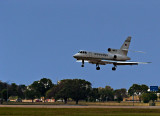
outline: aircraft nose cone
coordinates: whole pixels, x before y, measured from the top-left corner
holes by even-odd
[[[76,58],[76,54],[72,56],[74,57],[75,58]]]
[[[76,54],[72,56],[75,58],[77,58],[78,54]]]

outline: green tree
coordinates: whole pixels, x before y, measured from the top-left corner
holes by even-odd
[[[12,96],[18,96],[18,85],[17,87],[16,83],[11,83],[11,85],[9,87],[9,91]]]
[[[7,83],[2,83],[4,82],[0,81],[0,91],[3,91],[1,90],[6,89],[7,85]]]
[[[144,103],[148,103],[151,99],[154,103],[155,100],[157,100],[157,95],[155,93],[151,92],[152,93],[143,93],[142,95],[142,99]]]
[[[131,96],[135,94],[136,92],[137,96],[141,91],[141,86],[137,84],[133,84],[129,89],[128,92],[130,96],[131,94]]]
[[[72,85],[72,81],[74,80],[69,79],[65,79],[63,80],[62,80],[58,83],[60,84],[58,84],[48,91],[47,90],[47,95],[46,96],[50,98],[53,97],[57,100],[58,99],[64,99],[66,105],[67,101],[67,100],[71,95],[72,94],[71,91],[73,89]]]
[[[114,90],[109,86],[104,87],[106,88],[100,88],[102,87],[98,88],[98,89],[100,97],[100,100],[104,102],[105,101],[113,101],[114,97]]]
[[[46,78],[42,78],[42,79],[38,81],[34,81],[30,86],[31,90],[37,91],[35,92],[40,94],[40,97],[44,97],[44,103],[45,101],[46,96],[45,96],[47,91],[52,88],[53,85],[51,80]]]
[[[38,96],[36,91],[34,90],[28,90],[28,88],[25,92],[25,94],[27,99],[32,99],[32,104],[33,102],[33,100]]]
[[[3,89],[1,92],[1,96],[3,100],[4,98],[6,102],[8,98],[7,97],[7,89]]]
[[[127,97],[126,89],[122,88],[123,89],[118,89],[114,91],[114,95],[116,96],[116,100],[120,103],[123,99],[123,98]]]
[[[155,100],[157,100],[157,95],[156,94],[152,92],[151,94],[150,92],[150,101],[151,99],[154,103]]]
[[[65,103],[67,103],[67,99],[70,98],[71,98],[76,101],[76,104],[78,104],[78,101],[83,99],[83,100],[88,98],[91,87],[91,83],[87,81],[79,79],[63,79],[65,80],[61,80],[56,86],[52,87],[52,89],[48,91],[47,90],[47,95],[45,95],[49,98],[53,97],[57,100],[58,99],[64,99]]]
[[[124,98],[128,97],[127,92],[128,91],[124,88],[122,88],[120,89],[122,97]]]
[[[72,87],[70,97],[77,102],[75,103],[78,104],[78,101],[81,100],[87,99],[89,95],[89,93],[91,89],[91,83],[87,81],[80,79],[73,79],[71,85]]]
[[[143,93],[147,93],[149,88],[147,85],[142,84],[141,87],[141,92],[140,90],[141,94],[140,96],[139,94],[139,100],[141,103],[142,99],[142,95]]]
[[[59,100],[58,96],[56,96],[60,89],[58,85],[54,85],[53,87],[46,92],[46,98],[54,98],[55,100],[56,102],[58,98]]]
[[[73,80],[69,79],[64,79],[66,80],[61,80],[59,84],[58,83],[58,88],[59,92],[56,94],[56,98],[63,98],[65,102],[65,105],[67,103],[67,99],[71,96],[73,87],[72,88],[73,84],[72,86]]]
[[[2,83],[4,82],[0,81],[0,98],[4,97],[3,92],[2,94],[3,89],[7,89],[8,84],[6,83]]]
[[[25,85],[18,85],[17,92],[18,98],[20,98],[24,99],[25,97],[25,92],[27,88]]]
[[[4,83],[3,87],[4,87],[1,91],[1,97],[7,101],[7,100],[13,93],[11,87],[12,86],[7,83]]]
[[[138,95],[139,99],[140,102],[141,100],[141,94],[146,93],[148,89],[148,86],[143,84],[142,85],[134,84],[129,88],[128,92],[130,96],[131,94],[131,96],[135,94]]]
[[[90,90],[89,97],[89,101],[91,101],[92,103],[92,101],[96,102],[96,99],[99,99],[100,95],[99,96],[98,88],[93,88]]]
[[[141,87],[141,94],[146,93],[148,91],[149,87],[146,85],[142,84]]]

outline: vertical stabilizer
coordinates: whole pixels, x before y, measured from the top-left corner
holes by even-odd
[[[120,50],[121,50],[123,54],[127,56],[128,50],[130,45],[131,39],[130,35],[125,41],[123,45],[121,46]]]

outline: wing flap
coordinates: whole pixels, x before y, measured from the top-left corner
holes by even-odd
[[[89,60],[88,62],[92,64],[96,64],[105,65],[107,64],[103,61],[99,60]]]

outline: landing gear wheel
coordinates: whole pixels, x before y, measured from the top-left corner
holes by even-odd
[[[96,64],[96,70],[100,70],[99,64]]]
[[[112,70],[115,71],[116,69],[116,67],[112,67]]]
[[[96,67],[96,70],[100,70],[100,67]]]

